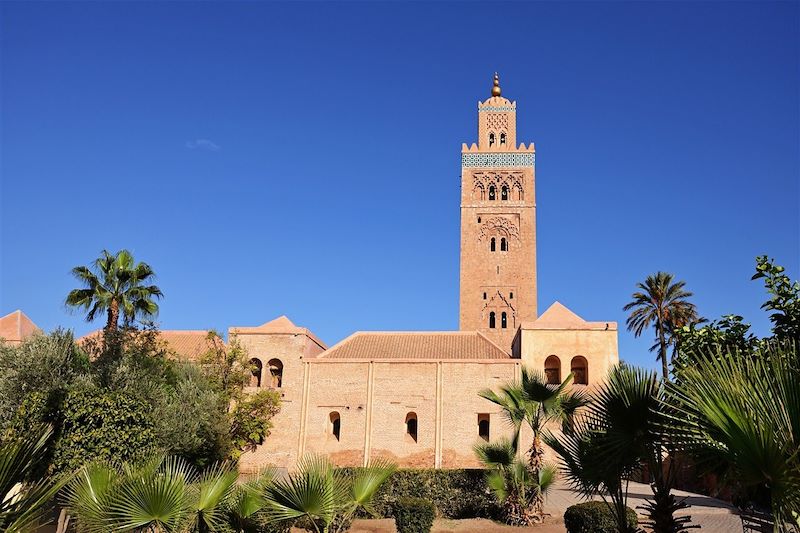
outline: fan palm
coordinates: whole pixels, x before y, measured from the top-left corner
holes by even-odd
[[[155,285],[148,284],[156,275],[149,265],[143,262],[135,263],[132,254],[126,250],[121,250],[115,254],[103,249],[100,256],[93,264],[94,269],[87,266],[78,266],[72,269],[72,275],[85,286],[70,291],[65,302],[67,306],[87,311],[86,320],[90,322],[94,321],[98,314],[107,313],[106,331],[113,332],[117,330],[120,317],[125,325],[129,325],[139,317],[152,317],[158,313],[158,305],[155,300],[163,296],[161,290]]]
[[[231,525],[236,533],[254,533],[260,530],[254,518],[258,512],[265,508],[267,504],[265,497],[266,487],[274,481],[276,473],[274,469],[269,468],[262,471],[253,479],[237,485],[232,495],[229,499],[228,509],[227,509]]]
[[[777,531],[789,531],[788,523],[794,523],[800,529],[797,512],[800,506],[800,358],[796,344],[768,345],[755,357],[746,357],[736,351],[718,351],[694,355],[694,363],[680,370],[680,386],[668,383],[666,402],[676,410],[669,422],[680,430],[679,436],[692,454],[698,457],[702,465],[722,467],[745,491],[758,489],[767,490]]]
[[[524,424],[531,428],[533,437],[531,447],[528,453],[530,472],[534,479],[538,479],[544,463],[544,447],[542,443],[542,432],[547,424],[558,420],[564,427],[569,427],[573,422],[576,411],[587,403],[587,397],[582,390],[567,390],[573,378],[572,372],[559,386],[547,385],[544,373],[523,367],[521,380],[502,385],[497,393],[489,389],[480,390],[479,395],[501,407],[504,416],[514,430],[511,445],[518,449],[521,429]],[[544,496],[541,492],[532,501],[534,515],[541,516],[543,512]]]
[[[47,452],[47,444],[52,434],[50,428],[40,432],[3,444],[0,448],[0,531],[11,533],[22,533],[36,530],[42,520],[52,508],[51,501],[64,484],[67,478],[54,479],[47,477],[32,481],[32,477],[37,477],[37,471]]]
[[[273,521],[297,521],[312,528],[319,533],[337,531],[341,528],[346,528],[355,513],[360,509],[372,512],[372,500],[380,487],[394,472],[395,466],[385,461],[375,461],[365,468],[359,470],[354,479],[349,479],[343,474],[335,469],[330,460],[323,456],[309,455],[300,461],[296,472],[283,479],[276,480],[266,488],[267,512]]]
[[[487,469],[486,477],[487,483],[501,505],[507,522],[512,525],[526,525],[540,521],[541,516],[532,512],[535,501],[547,493],[555,480],[556,469],[552,466],[546,465],[539,469],[538,476],[534,477],[527,465],[519,459],[515,443],[507,438],[494,443],[484,443],[476,445],[474,449],[478,458]]]
[[[667,357],[667,349],[673,331],[698,320],[696,306],[687,300],[694,294],[684,289],[685,281],[675,281],[672,274],[659,271],[654,275],[648,276],[644,283],[636,283],[639,291],[632,293],[632,301],[625,305],[623,311],[632,311],[626,321],[628,330],[633,332],[636,337],[641,336],[644,331],[652,325],[656,332],[656,345],[658,349],[658,358],[661,362],[664,379],[669,379],[669,373]]]
[[[65,492],[65,504],[75,518],[78,531],[88,533],[104,533],[110,531],[126,531],[156,533],[195,531],[199,533],[226,530],[230,509],[235,506],[233,500],[237,492],[236,484],[238,472],[227,465],[215,465],[199,475],[183,460],[174,457],[162,458],[158,457],[140,466],[123,465],[120,469],[98,464],[88,465],[81,470]]]

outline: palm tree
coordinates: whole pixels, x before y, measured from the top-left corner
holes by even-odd
[[[688,452],[698,458],[699,464],[723,469],[724,478],[735,479],[743,497],[751,496],[754,491],[762,490],[768,494],[776,531],[791,531],[789,524],[794,524],[794,531],[800,530],[800,426],[800,356],[796,343],[768,344],[754,357],[745,357],[737,351],[718,350],[695,354],[694,363],[679,370],[680,384],[667,384],[665,403],[676,410],[668,422],[680,430],[679,435]]]
[[[373,462],[367,467],[359,470],[354,478],[350,479],[335,469],[330,460],[323,456],[309,455],[300,461],[296,472],[283,479],[278,479],[266,487],[265,498],[267,502],[266,511],[269,517],[275,522],[297,521],[319,533],[330,533],[334,531],[345,531],[357,510],[364,510],[373,515],[372,501],[379,488],[392,475],[396,467],[392,464],[381,460]]]
[[[49,477],[41,477],[34,481],[38,477],[38,470],[42,462],[46,461],[47,444],[53,432],[49,428],[39,433],[34,433],[13,441],[5,443],[0,447],[0,530],[9,533],[24,533],[35,531],[52,509],[52,500],[68,478],[53,479]]]
[[[148,264],[141,262],[135,264],[132,254],[126,250],[121,250],[115,254],[103,249],[100,256],[93,264],[94,270],[87,266],[78,266],[72,269],[73,276],[85,286],[70,291],[65,302],[67,306],[88,311],[86,318],[88,322],[93,322],[99,313],[107,312],[106,331],[113,332],[117,331],[120,315],[123,320],[123,324],[127,326],[140,317],[152,317],[158,313],[158,305],[155,300],[164,296],[157,285],[148,285],[156,275]]]
[[[659,271],[654,275],[648,276],[644,283],[637,283],[639,291],[632,293],[632,301],[624,306],[623,311],[632,311],[626,321],[628,330],[634,332],[635,337],[639,337],[652,324],[656,332],[656,345],[658,349],[658,358],[661,362],[664,379],[669,380],[669,373],[667,357],[667,350],[673,331],[698,320],[696,306],[687,300],[694,294],[684,289],[685,281],[672,282],[674,278],[672,274]]]
[[[619,533],[632,533],[637,530],[627,521],[627,485],[633,474],[639,470],[642,458],[652,444],[652,438],[648,431],[648,422],[651,418],[652,390],[659,382],[652,376],[645,376],[642,372],[623,367],[616,367],[609,375],[607,380],[596,392],[582,418],[559,437],[546,433],[544,439],[560,458],[569,484],[587,499],[599,494],[614,513]]]
[[[531,512],[537,500],[544,497],[552,486],[555,479],[556,470],[553,466],[545,465],[538,471],[538,476],[534,477],[527,465],[519,459],[515,442],[506,438],[494,443],[484,443],[476,445],[474,449],[477,456],[487,469],[486,477],[487,483],[502,506],[506,520],[510,525],[521,526],[540,521],[541,516]]]
[[[521,381],[508,383],[500,387],[499,394],[487,388],[479,392],[480,396],[503,408],[503,414],[514,430],[511,444],[518,449],[521,427],[526,423],[532,432],[533,438],[528,455],[529,460],[528,467],[533,478],[537,480],[544,465],[544,447],[541,440],[543,431],[546,425],[555,421],[561,422],[562,426],[567,427],[572,424],[576,411],[587,403],[587,396],[581,390],[566,390],[574,377],[571,372],[559,386],[548,386],[543,373],[523,367]],[[544,495],[540,492],[532,499],[532,511],[535,516],[541,517],[543,513]]]

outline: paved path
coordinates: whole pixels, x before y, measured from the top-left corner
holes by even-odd
[[[717,533],[736,533],[742,531],[741,521],[731,505],[725,502],[706,496],[675,490],[674,494],[679,497],[686,497],[690,508],[685,510],[680,514],[686,514],[691,516],[692,523],[702,526],[700,530]],[[585,501],[576,493],[563,484],[556,484],[549,494],[545,507],[545,511],[551,514],[554,519],[563,519],[563,514],[567,507]],[[645,499],[653,495],[649,485],[638,483],[630,483],[628,490],[628,506],[636,510],[639,515],[643,512],[636,507],[644,505]]]
[[[483,519],[461,520],[446,520],[436,519],[432,533],[564,533],[563,514],[567,507],[585,501],[563,484],[556,484],[549,494],[544,510],[551,515],[543,524],[531,527],[517,528],[496,523]],[[733,508],[726,503],[706,496],[679,491],[674,491],[676,496],[687,498],[690,508],[682,512],[691,516],[692,524],[701,525],[700,531],[712,533],[741,533],[742,527],[738,515],[733,513]],[[358,520],[353,523],[351,533],[396,533],[392,518],[381,520]],[[648,484],[630,483],[628,492],[629,496],[628,506],[636,510],[636,507],[644,504],[646,498],[653,495]]]

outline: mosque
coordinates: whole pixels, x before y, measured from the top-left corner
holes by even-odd
[[[475,443],[495,440],[510,433],[496,405],[478,396],[478,392],[520,378],[522,366],[543,371],[549,383],[557,384],[573,371],[575,387],[592,387],[618,360],[617,323],[586,321],[556,301],[541,315],[537,309],[535,154],[534,144],[517,143],[516,102],[503,98],[497,74],[489,98],[477,104],[478,142],[461,146],[461,221],[459,330],[438,332],[358,331],[329,348],[314,333],[283,316],[256,327],[229,327],[229,339],[236,339],[248,350],[253,368],[250,389],[269,387],[279,390],[283,401],[271,435],[255,450],[242,456],[240,466],[243,471],[255,471],[267,465],[290,467],[308,452],[326,454],[339,466],[359,466],[383,456],[403,467],[454,468],[479,466],[472,450]],[[195,359],[205,350],[206,331],[161,331],[162,337],[179,357]],[[0,337],[18,343],[37,328],[20,310],[0,318]]]

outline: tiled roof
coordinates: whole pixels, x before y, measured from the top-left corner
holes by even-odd
[[[20,342],[35,332],[39,329],[33,321],[29,318],[19,309],[0,318],[0,337],[10,342]]]
[[[196,361],[216,344],[217,347],[224,347],[224,342],[218,337],[214,337],[213,340],[208,338],[208,331],[198,330],[166,330],[159,332],[159,338],[167,343],[170,350],[182,359],[186,359]]]
[[[212,346],[212,342],[214,342],[219,346],[224,346],[224,342],[219,337],[215,337],[215,341],[208,339],[208,331],[204,330],[160,330],[158,334],[159,339],[165,343],[168,350],[180,359],[192,361],[198,361]],[[97,330],[79,339],[79,342],[90,339],[97,338],[102,334],[102,330]]]
[[[558,301],[556,301],[541,315],[534,321],[530,322],[526,322],[521,325],[522,329],[548,329],[571,330],[604,329],[607,330],[617,330],[617,322],[592,322],[586,321]]]
[[[511,356],[479,332],[471,331],[459,331],[455,332],[357,332],[316,357],[320,359],[425,359],[432,360],[473,359],[510,359]]]

